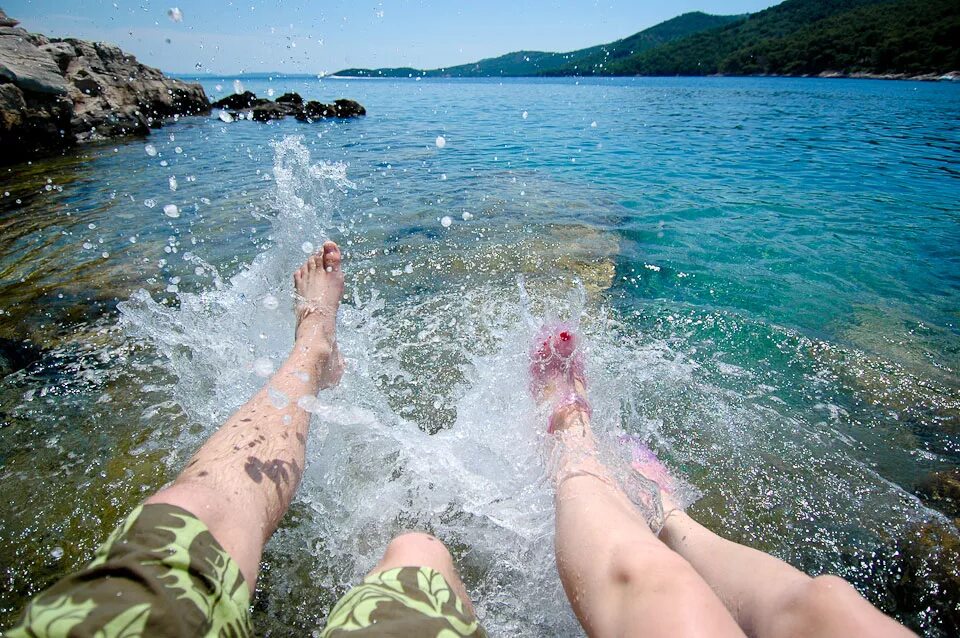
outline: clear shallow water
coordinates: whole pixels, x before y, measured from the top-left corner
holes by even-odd
[[[622,430],[641,434],[704,495],[691,511],[718,532],[773,553],[812,573],[840,572],[881,606],[930,636],[953,631],[958,577],[949,567],[955,525],[912,495],[928,472],[958,466],[960,237],[958,206],[960,88],[944,84],[761,79],[402,82],[292,79],[244,83],[257,94],[295,89],[309,99],[357,98],[369,117],[347,122],[224,123],[215,118],[185,119],[143,140],[92,148],[77,156],[10,168],[2,182],[0,338],[16,341],[25,367],[0,382],[1,555],[7,615],[64,570],[83,561],[125,510],[174,475],[199,441],[264,381],[256,374],[288,350],[293,327],[288,274],[305,255],[302,244],[335,237],[348,251],[348,298],[340,321],[349,370],[341,388],[320,396],[304,482],[287,522],[269,546],[255,615],[262,633],[299,636],[320,625],[332,601],[373,564],[390,536],[409,527],[428,528],[453,546],[482,616],[494,635],[566,635],[578,633],[552,566],[552,510],[539,420],[525,391],[526,349],[536,316],[579,316],[587,336],[597,425],[611,441]],[[211,97],[233,80],[205,82]],[[166,204],[177,204],[180,217],[165,216]]]

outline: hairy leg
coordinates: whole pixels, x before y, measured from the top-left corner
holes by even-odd
[[[578,619],[590,636],[743,636],[723,604],[688,563],[661,543],[597,457],[586,400],[582,362],[578,361],[576,334],[565,330],[551,332],[532,355],[533,392],[542,403],[554,402],[549,428],[555,435],[552,473],[556,488],[556,558],[561,580]]]
[[[302,396],[314,397],[320,388],[336,384],[342,373],[342,363],[335,343],[336,315],[343,289],[343,274],[340,268],[341,252],[334,242],[326,242],[320,254],[311,256],[293,276],[298,298],[298,326],[293,351],[264,387],[205,442],[173,484],[147,499],[147,503],[166,503],[183,507],[204,522],[218,541],[237,562],[249,587],[253,592],[263,546],[275,530],[286,511],[302,476],[310,414],[297,405]],[[281,393],[288,399],[284,407],[277,407],[271,400],[271,394]]]

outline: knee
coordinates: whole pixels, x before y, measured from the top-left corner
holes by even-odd
[[[608,574],[610,581],[617,586],[629,590],[634,591],[650,587],[680,595],[697,580],[694,570],[684,558],[657,543],[646,544],[628,543],[617,546],[611,554]]]
[[[388,545],[381,563],[390,565],[391,567],[408,566],[425,566],[444,571],[453,565],[451,554],[442,542],[430,534],[419,532],[408,532],[395,537]]]
[[[812,627],[823,626],[829,627],[839,622],[854,620],[851,616],[859,612],[860,606],[852,602],[856,599],[863,600],[852,586],[840,577],[829,575],[824,575],[809,579],[805,579],[790,588],[783,599],[780,617],[782,621],[808,630]]]

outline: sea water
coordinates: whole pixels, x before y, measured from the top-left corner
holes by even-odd
[[[302,636],[320,628],[334,600],[373,566],[391,536],[409,529],[427,529],[449,545],[491,635],[575,635],[580,632],[560,587],[552,557],[553,509],[543,422],[528,393],[527,352],[540,321],[575,320],[584,334],[594,420],[610,464],[625,467],[617,436],[641,436],[700,497],[689,511],[718,533],[774,554],[811,573],[840,573],[885,610],[931,636],[949,632],[956,587],[936,564],[957,531],[952,521],[914,496],[928,472],[958,466],[958,363],[960,89],[952,84],[774,79],[645,79],[462,81],[333,80],[301,77],[242,81],[257,94],[296,90],[308,99],[357,98],[369,111],[364,119],[310,123],[184,118],[144,139],[115,142],[9,169],[0,185],[1,336],[9,373],[0,383],[3,608],[11,620],[28,596],[84,560],[124,512],[175,475],[198,444],[263,384],[290,348],[294,326],[290,272],[327,238],[345,249],[347,288],[338,323],[347,371],[340,386],[321,393],[314,404],[306,472],[290,513],[267,548],[254,612],[260,633]],[[213,99],[233,90],[233,78],[203,81]],[[916,538],[928,554],[908,564],[904,543]]]

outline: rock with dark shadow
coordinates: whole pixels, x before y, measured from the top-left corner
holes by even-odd
[[[297,115],[297,119],[303,121],[313,121],[328,118],[345,118],[362,116],[366,114],[365,108],[354,100],[340,99],[331,104],[326,104],[316,101],[310,101],[305,104],[301,112]]]
[[[29,33],[0,11],[0,163],[11,163],[37,155],[53,153],[81,142],[101,140],[121,136],[147,134],[151,128],[159,128],[168,118],[207,113],[210,109],[209,102],[201,86],[166,77],[157,69],[140,64],[135,58],[113,45],[70,38],[58,39]]]
[[[212,103],[212,107],[218,109],[234,111],[256,107],[270,103],[268,99],[258,98],[252,91],[243,91],[245,92],[233,94]]]
[[[288,92],[276,98],[276,103],[287,103],[292,104],[298,106],[302,106],[304,100],[298,93],[294,92]]]
[[[327,104],[316,101],[310,101],[305,104],[302,97],[296,93],[285,93],[273,101],[257,97],[253,92],[245,92],[228,96],[213,103],[212,107],[230,112],[236,120],[250,119],[262,122],[282,119],[288,116],[294,116],[297,120],[311,122],[331,118],[347,118],[366,115],[366,109],[356,101],[345,99],[336,100],[333,104]]]
[[[951,517],[960,521],[960,468],[953,468],[931,473],[916,485],[916,492],[926,505],[934,508]]]
[[[282,119],[288,115],[295,115],[299,112],[299,108],[295,105],[289,103],[273,102],[268,101],[264,104],[261,104],[254,107],[251,112],[252,119],[258,121],[265,121]]]

